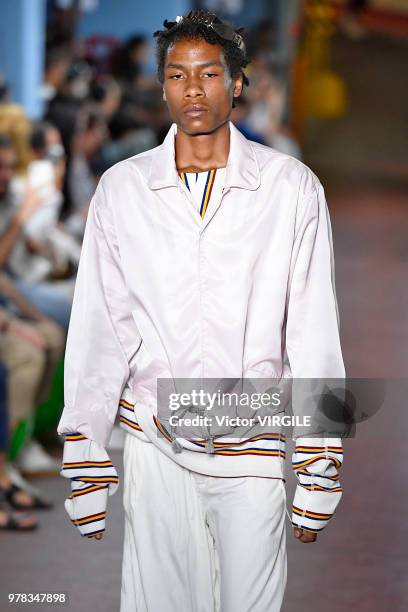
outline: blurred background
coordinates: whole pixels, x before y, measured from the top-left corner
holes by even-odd
[[[62,503],[69,493],[69,483],[60,478],[62,443],[55,431],[63,406],[63,355],[78,262],[88,206],[100,175],[114,163],[160,144],[171,123],[156,79],[153,34],[164,22],[193,8],[210,8],[237,26],[244,26],[251,62],[247,69],[250,85],[234,110],[233,121],[246,136],[298,158],[312,168],[325,187],[332,222],[343,352],[348,377],[387,381],[390,393],[383,409],[364,423],[364,436],[345,441],[344,494],[338,514],[312,547],[295,542],[288,525],[289,575],[283,611],[342,612],[347,609],[375,612],[408,610],[407,556],[406,415],[408,344],[407,308],[408,218],[408,0],[209,0],[205,2],[171,0],[143,3],[138,0],[0,0],[0,609],[13,609],[6,595],[11,592],[66,592],[69,609],[81,612],[96,604],[100,612],[119,610],[123,523],[121,491],[110,499],[107,533],[101,542],[81,538],[67,516]],[[114,464],[121,470],[123,432],[115,425],[109,451]],[[288,501],[293,493],[294,477],[288,472]]]

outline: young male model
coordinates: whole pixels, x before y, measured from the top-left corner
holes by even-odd
[[[105,450],[119,408],[121,426],[127,431],[124,455],[124,484],[125,534],[120,612],[243,611],[271,612],[280,610],[286,583],[285,492],[283,481],[285,438],[273,430],[238,441],[175,438],[157,417],[157,379],[281,378],[289,373],[294,378],[341,378],[345,376],[340,344],[330,221],[323,189],[315,173],[296,159],[245,139],[229,119],[233,102],[247,82],[243,71],[248,62],[242,36],[208,12],[194,11],[157,31],[158,74],[173,123],[162,145],[114,166],[102,177],[90,207],[75,291],[65,361],[65,407],[57,431],[65,437],[62,475],[71,479],[73,492],[64,505],[81,535],[101,539],[105,526],[107,497],[118,489],[118,475]],[[297,437],[293,465],[299,481],[293,504],[294,536],[304,543],[313,542],[332,516],[342,495],[337,473],[342,461],[341,439]]]

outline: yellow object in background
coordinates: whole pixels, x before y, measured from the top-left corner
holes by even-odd
[[[303,34],[299,50],[295,74],[295,91],[296,101],[294,105],[296,127],[298,136],[303,136],[304,121],[309,117],[327,119],[336,119],[344,115],[347,111],[348,101],[346,85],[343,80],[331,67],[331,41],[336,30],[334,21],[335,13],[328,0],[307,0],[304,7],[304,21]]]
[[[306,78],[306,93],[305,91],[306,116],[321,118],[331,118],[335,119],[344,115],[347,110],[347,91],[343,79],[333,71],[327,70],[308,74]]]

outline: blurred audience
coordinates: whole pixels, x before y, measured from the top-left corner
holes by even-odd
[[[51,218],[55,212],[55,196],[56,186],[53,166],[40,176],[38,181],[33,172],[29,180],[16,176],[17,154],[12,141],[8,135],[0,134],[0,264],[14,280],[16,286],[29,302],[33,303],[42,313],[67,329],[69,321],[74,282],[72,278],[66,283],[47,280],[47,276],[52,270],[52,254],[49,244],[33,238],[29,236],[30,224],[34,217],[34,225],[30,229],[38,232],[42,224],[49,225],[50,217],[49,211],[51,207]],[[34,215],[40,214],[40,219],[36,223]]]
[[[362,25],[360,19],[361,16],[368,4],[368,0],[349,0],[347,4],[347,9],[340,20],[339,25],[344,34],[346,34],[351,40],[359,41],[363,39],[367,34],[365,29]]]
[[[30,494],[22,489],[16,490],[6,470],[7,463],[8,437],[9,428],[8,417],[7,392],[7,369],[4,364],[0,362],[0,530],[18,530],[23,531],[35,529],[38,525],[34,517],[26,516],[22,516],[10,510],[9,507],[16,503],[22,506],[31,507],[35,504],[34,500]],[[0,330],[4,322],[0,311]]]
[[[15,430],[22,419],[32,427],[37,406],[46,401],[49,395],[56,365],[63,353],[65,341],[64,331],[53,322],[47,319],[29,303],[25,303],[24,297],[17,293],[17,298],[20,302],[20,310],[24,316],[18,317],[5,308],[0,308],[1,327],[2,331],[0,341],[0,361],[6,366],[8,373],[7,381],[9,422],[11,431]],[[18,466],[27,473],[41,471],[55,470],[59,467],[54,459],[50,457],[37,441],[31,439],[31,431],[28,431],[26,444],[18,459]],[[16,289],[8,287],[9,279],[4,274],[0,276],[0,295],[12,295]]]
[[[82,109],[77,118],[77,123],[72,143],[71,158],[68,174],[68,188],[70,196],[72,209],[74,213],[81,213],[84,225],[89,204],[96,187],[98,177],[95,167],[101,153],[102,146],[108,136],[106,120],[104,115],[97,107],[93,108],[86,107]],[[83,228],[80,229],[82,234]]]

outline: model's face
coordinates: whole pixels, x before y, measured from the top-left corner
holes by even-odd
[[[168,48],[164,72],[163,96],[167,103],[171,117],[180,129],[189,135],[206,134],[211,133],[227,121],[231,113],[233,97],[238,97],[242,89],[242,74],[233,79],[225,60],[222,47],[208,43],[204,40],[180,40]]]

